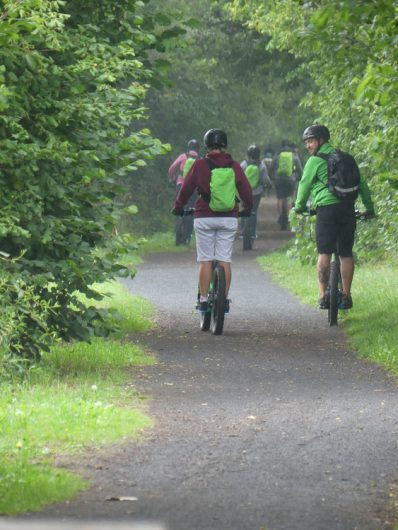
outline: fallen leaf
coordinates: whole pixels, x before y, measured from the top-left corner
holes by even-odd
[[[121,497],[111,496],[113,497],[109,497],[105,500],[110,501],[137,501],[138,499],[137,497],[119,496]]]

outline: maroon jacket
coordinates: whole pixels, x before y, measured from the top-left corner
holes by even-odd
[[[210,181],[211,171],[207,162],[203,159],[197,159],[186,176],[184,182],[176,199],[174,207],[177,212],[182,210],[192,195],[197,189],[199,196],[195,204],[195,217],[237,217],[239,208],[238,205],[230,212],[213,212],[209,207],[208,201],[200,197],[201,193],[208,197],[210,194]],[[240,199],[243,203],[241,209],[248,212],[252,209],[253,204],[252,197],[252,190],[246,176],[239,163],[233,161],[230,154],[223,152],[211,152],[206,155],[216,165],[220,167],[224,167],[231,164],[235,172],[236,180],[236,185]]]

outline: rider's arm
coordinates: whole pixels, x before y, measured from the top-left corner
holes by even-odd
[[[304,167],[302,176],[299,182],[296,199],[294,208],[297,213],[306,211],[307,204],[315,178],[316,178],[319,162],[316,157],[312,156],[308,160]]]
[[[252,189],[248,180],[243,170],[240,165],[234,161],[233,168],[235,172],[237,189],[240,197],[243,202],[243,211],[247,212],[251,211],[253,206]]]
[[[182,154],[178,156],[170,166],[168,170],[168,173],[169,179],[175,181],[177,177],[175,173],[179,174],[181,171],[181,165],[186,159],[186,155],[187,154],[183,153]]]
[[[195,161],[194,163],[185,177],[184,181],[175,201],[174,207],[177,211],[181,211],[187,203],[189,199],[192,195],[197,187],[197,171],[198,161]]]

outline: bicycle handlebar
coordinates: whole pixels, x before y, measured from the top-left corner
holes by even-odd
[[[251,211],[246,211],[242,210],[238,212],[238,217],[242,217],[241,218],[253,216],[255,215],[255,213]]]
[[[179,214],[173,214],[175,215],[183,217],[186,216],[193,215],[195,211],[195,208],[186,208]],[[238,212],[238,217],[248,217],[256,215],[254,214],[256,213],[249,211],[251,212],[243,211],[243,210]]]
[[[358,210],[355,210],[355,215],[356,219],[361,220],[365,220],[365,221],[376,217],[375,214],[367,212],[362,212]],[[307,212],[303,212],[303,215],[312,216],[316,215],[317,213],[316,209],[308,208]]]

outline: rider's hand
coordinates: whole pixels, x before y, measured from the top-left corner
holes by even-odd
[[[363,213],[365,219],[372,219],[376,217],[376,215],[374,211],[366,211],[365,213],[364,211],[364,215]]]
[[[296,214],[302,214],[306,212],[308,210],[305,208],[300,208],[293,206],[293,208]]]
[[[180,207],[174,207],[173,209],[172,207],[171,213],[176,216],[182,216],[184,213],[184,209]]]

